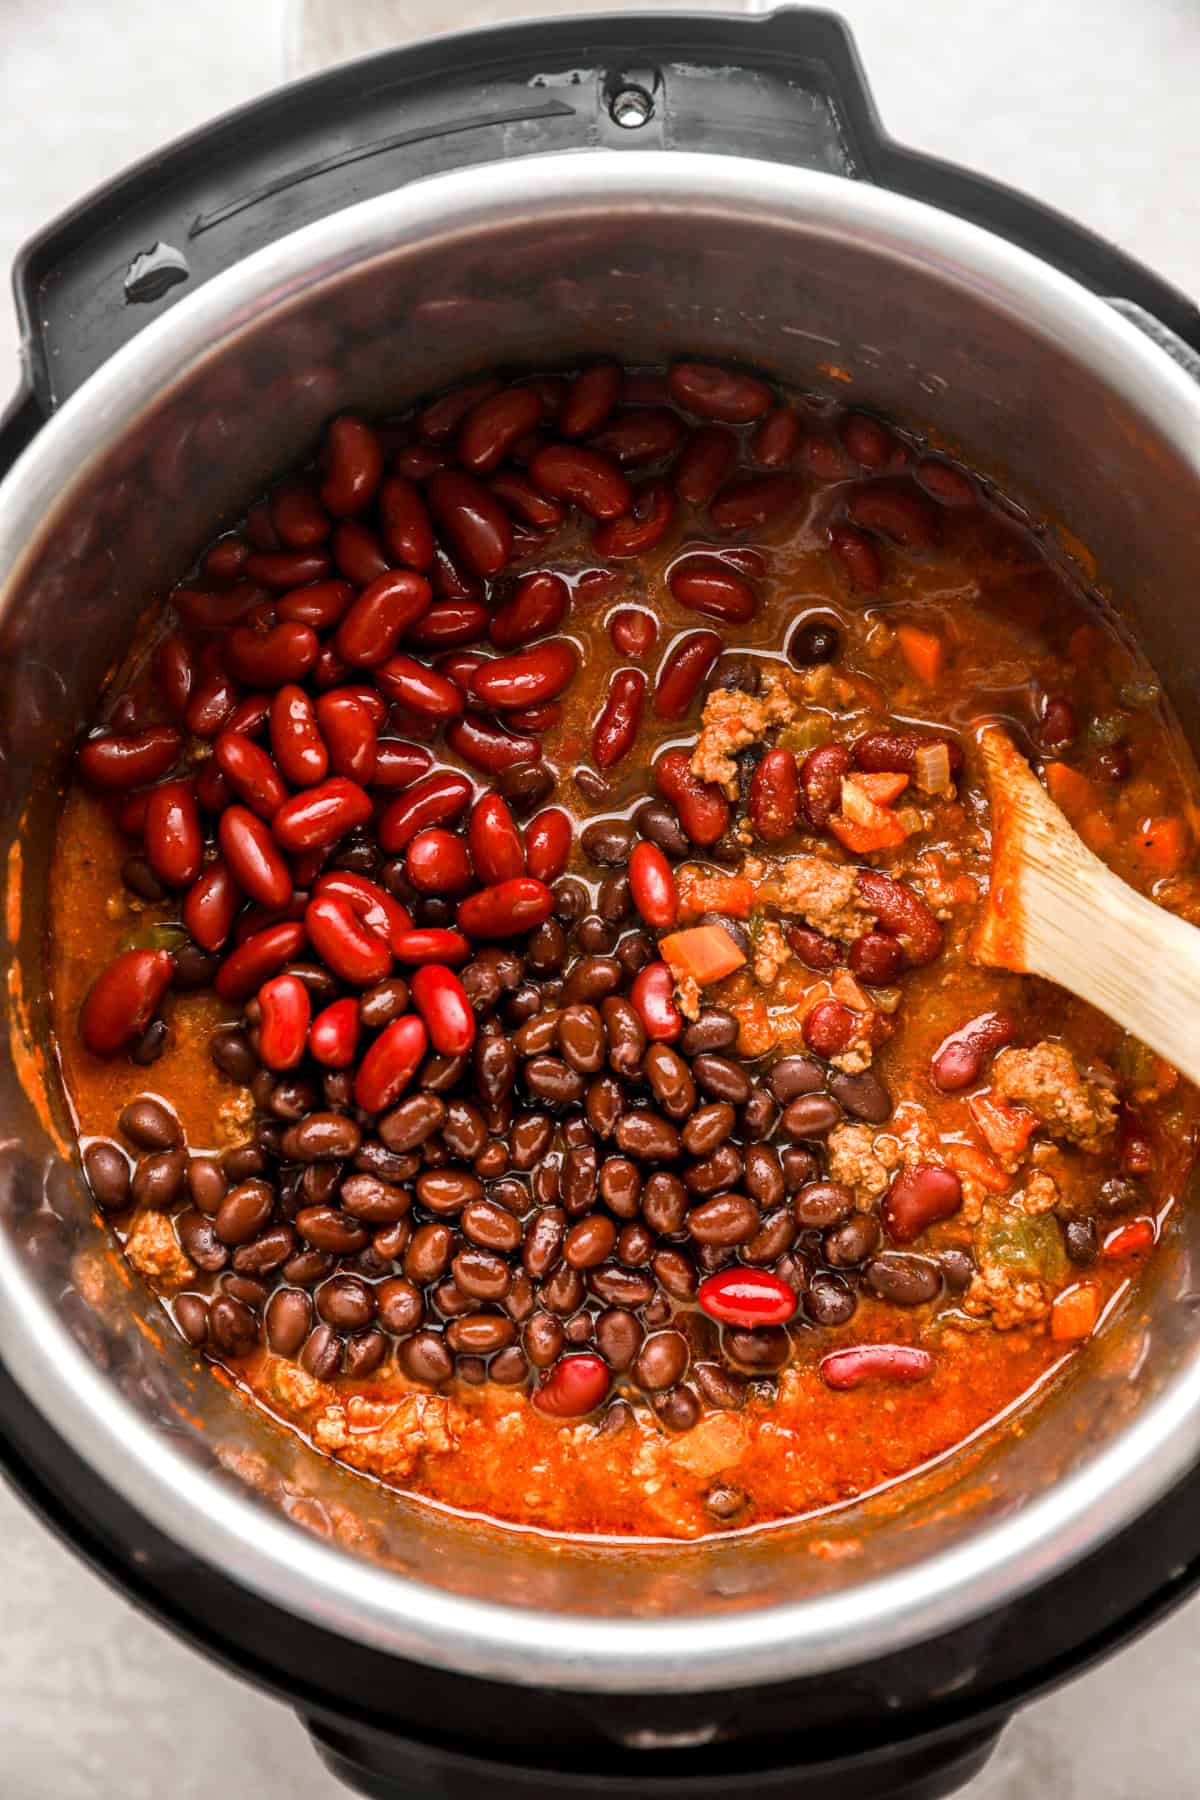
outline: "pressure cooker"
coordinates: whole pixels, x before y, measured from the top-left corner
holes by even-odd
[[[94,194],[25,247],[16,269],[24,380],[0,430],[0,751],[7,1029],[0,1059],[0,1464],[44,1519],[130,1598],[198,1648],[297,1708],[330,1769],[362,1795],[514,1800],[537,1796],[908,1798],[949,1794],[983,1765],[1013,1707],[1112,1649],[1190,1591],[1200,1575],[1200,1294],[1193,1271],[1200,1215],[1184,1213],[1139,1296],[1021,1431],[998,1429],[907,1482],[903,1508],[878,1496],[757,1534],[688,1544],[556,1541],[468,1520],[381,1491],[250,1412],[173,1335],[150,1293],[119,1282],[79,1174],[47,1023],[44,922],[56,803],[72,746],[140,611],[177,578],[212,527],[310,446],[323,419],[346,406],[382,413],[488,365],[551,366],[602,353],[642,364],[684,353],[749,361],[811,392],[851,394],[959,448],[1035,520],[1062,520],[1086,547],[1103,600],[1126,613],[1200,748],[1200,627],[1191,602],[1200,478],[1200,316],[1194,303],[1087,231],[1003,187],[897,146],[882,131],[846,28],[827,13],[785,8],[767,16],[640,14],[528,23],[420,44],[286,87],[182,140]]]

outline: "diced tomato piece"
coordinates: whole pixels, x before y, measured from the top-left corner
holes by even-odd
[[[707,874],[685,865],[676,872],[680,909],[684,915],[696,916],[708,912],[717,912],[736,918],[749,918],[755,898],[754,883],[741,877]]]
[[[895,814],[878,807],[878,820],[870,824],[859,823],[840,814],[833,815],[828,822],[828,829],[851,854],[859,855],[896,847],[905,842],[908,835],[904,824]]]
[[[995,1099],[988,1091],[969,1097],[968,1106],[976,1125],[984,1137],[993,1154],[1002,1160],[1018,1156],[1024,1149],[1038,1124],[1035,1114],[1023,1107],[1009,1105]]]
[[[1146,1218],[1138,1218],[1114,1229],[1105,1239],[1101,1247],[1101,1255],[1107,1259],[1118,1259],[1142,1253],[1150,1249],[1155,1241],[1155,1229],[1152,1221]]]
[[[945,646],[940,634],[910,625],[898,625],[895,632],[898,645],[914,676],[925,685],[935,685],[943,674],[945,663]]]
[[[702,986],[715,981],[743,966],[747,959],[726,929],[722,925],[712,924],[688,929],[665,936],[659,943],[660,953],[678,979],[689,978]]]
[[[1191,848],[1190,833],[1185,820],[1177,815],[1150,817],[1141,821],[1133,840],[1133,847],[1139,862],[1147,873],[1157,878],[1178,875],[1187,866]]]
[[[1095,1327],[1099,1316],[1101,1300],[1100,1291],[1096,1284],[1089,1281],[1081,1281],[1059,1293],[1052,1303],[1050,1315],[1050,1336],[1057,1341],[1076,1341],[1088,1337]]]
[[[994,1161],[975,1145],[959,1143],[945,1143],[943,1148],[950,1166],[962,1177],[973,1178],[989,1191],[997,1194],[1007,1192],[1012,1184],[1011,1178]]]

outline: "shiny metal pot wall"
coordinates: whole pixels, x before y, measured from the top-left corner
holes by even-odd
[[[41,433],[0,490],[0,734],[6,870],[11,1054],[0,1069],[0,1358],[56,1431],[166,1535],[292,1611],[358,1640],[441,1666],[562,1687],[696,1689],[817,1672],[911,1643],[993,1608],[1095,1546],[1164,1491],[1200,1450],[1200,1310],[1188,1305],[1191,1219],[1160,1255],[1152,1297],[1101,1343],[1029,1434],[976,1448],[910,1486],[903,1530],[889,1529],[886,1497],[810,1522],[712,1546],[547,1547],[528,1537],[481,1530],[384,1495],[274,1432],[210,1379],[159,1320],[154,1349],[131,1315],[155,1319],[154,1302],[117,1284],[72,1166],[47,1046],[43,931],[49,838],[65,759],[139,610],[187,566],[195,546],[269,476],[309,450],[321,421],[338,406],[384,410],[483,365],[607,354],[654,361],[681,349],[759,362],[789,381],[887,408],[964,448],[1035,509],[1068,521],[1133,619],[1191,734],[1200,742],[1200,633],[1191,610],[1200,468],[1200,390],[1128,322],[1041,263],[948,215],[864,186],[745,159],[600,152],[529,160],[436,178],[313,224],[215,279],[113,358]]]

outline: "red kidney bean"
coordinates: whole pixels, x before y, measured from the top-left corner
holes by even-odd
[[[480,601],[484,593],[484,584],[453,558],[440,542],[435,549],[434,559],[429,575],[434,593],[440,599],[455,601]]]
[[[342,1070],[352,1066],[355,1059],[361,1026],[358,1000],[353,997],[344,997],[329,1004],[313,1018],[308,1035],[309,1048],[314,1058],[324,1067]]]
[[[267,825],[245,807],[235,804],[221,814],[218,824],[218,840],[221,854],[234,880],[247,896],[268,908],[284,907],[292,896],[293,886],[291,874]]]
[[[674,873],[664,853],[654,843],[643,841],[635,846],[629,859],[628,876],[633,901],[643,920],[655,930],[666,930],[675,924],[678,914],[678,897]]]
[[[243,571],[250,549],[249,543],[237,535],[229,534],[217,541],[206,551],[201,563],[201,571],[205,579],[221,584],[235,583]]]
[[[407,878],[421,894],[449,895],[462,894],[472,883],[472,870],[466,847],[461,838],[438,826],[421,831],[412,838],[405,852]]]
[[[253,739],[262,731],[268,722],[272,696],[266,693],[246,695],[234,708],[226,722],[225,730],[248,739]]]
[[[932,1353],[912,1345],[879,1344],[854,1346],[832,1352],[823,1357],[818,1370],[826,1385],[836,1391],[848,1391],[875,1381],[909,1383],[930,1378],[935,1366]]]
[[[847,964],[852,974],[863,984],[869,986],[890,986],[897,980],[905,965],[904,953],[898,941],[882,932],[872,930],[852,943],[847,954]]]
[[[664,460],[674,455],[684,437],[684,427],[674,413],[664,408],[651,408],[624,412],[591,437],[591,447],[614,460],[623,467],[633,467]]]
[[[923,457],[916,466],[914,474],[920,486],[942,505],[953,508],[973,507],[978,501],[978,494],[974,483],[965,472],[948,463]]]
[[[677,497],[689,504],[699,507],[708,505],[730,474],[737,460],[737,441],[731,432],[715,426],[706,426],[698,429],[691,435],[676,465],[672,479]]]
[[[346,902],[371,931],[392,945],[412,929],[412,920],[407,910],[380,886],[363,875],[352,871],[335,869],[322,873],[316,881],[314,894],[331,894]]]
[[[234,627],[225,642],[224,652],[227,668],[234,679],[254,688],[276,689],[287,684],[297,682],[313,668],[320,651],[320,641],[311,626],[285,621],[262,633],[243,625]]]
[[[484,888],[459,903],[457,918],[458,927],[470,938],[499,938],[520,935],[535,929],[549,917],[554,907],[554,894],[544,883],[532,877],[522,876]]]
[[[464,709],[464,696],[459,686],[444,676],[407,656],[397,655],[376,668],[375,679],[384,694],[417,716],[439,721],[455,719]]]
[[[323,507],[311,482],[303,477],[282,480],[273,491],[268,502],[269,518],[281,545],[294,550],[307,550],[323,544],[331,531],[331,520]]]
[[[473,790],[469,779],[458,771],[441,770],[414,785],[386,806],[378,821],[377,834],[381,848],[391,856],[403,850],[419,831],[433,825],[445,825],[463,812],[471,798]]]
[[[477,801],[472,810],[468,826],[468,843],[475,870],[484,885],[493,885],[526,874],[525,856],[520,835],[506,801],[498,793],[486,793]]]
[[[459,460],[464,467],[475,474],[490,473],[498,467],[512,445],[540,422],[543,408],[539,396],[532,387],[513,386],[481,399],[465,416],[459,428],[456,447]]]
[[[559,502],[541,493],[521,470],[503,467],[488,479],[488,487],[524,527],[536,532],[550,531],[561,525],[566,515],[566,510]]]
[[[306,941],[305,927],[301,921],[285,920],[269,926],[247,937],[222,964],[214,980],[214,988],[219,997],[234,1003],[242,1003],[258,990],[263,982],[299,954]]]
[[[86,1048],[94,1055],[111,1057],[141,1036],[152,1019],[174,975],[174,963],[167,950],[131,949],[117,956],[98,976],[83,1002],[79,1017],[79,1033]]]
[[[804,797],[804,807],[810,824],[815,831],[823,831],[833,813],[840,807],[841,784],[851,767],[851,753],[843,743],[820,745],[806,755],[800,770],[800,781]]]
[[[529,463],[529,473],[536,486],[551,497],[577,506],[596,520],[615,519],[627,513],[632,505],[632,493],[628,482],[617,463],[595,450],[576,444],[551,444],[536,451]]]
[[[427,963],[415,969],[410,982],[412,999],[425,1024],[434,1050],[443,1055],[456,1056],[467,1054],[474,1042],[476,1033],[475,1016],[462,983],[450,969],[442,965]]]
[[[963,1201],[959,1177],[950,1169],[934,1164],[922,1164],[898,1173],[882,1202],[880,1216],[886,1234],[893,1243],[906,1244],[916,1239],[927,1226],[957,1214]]]
[[[885,537],[905,548],[923,550],[932,548],[939,539],[939,523],[936,510],[927,497],[906,482],[886,478],[874,481],[852,493],[846,505],[851,521],[863,529]]]
[[[683,718],[723,649],[723,640],[714,632],[702,630],[686,634],[675,641],[660,669],[654,695],[653,708],[658,717],[672,720]]]
[[[454,470],[445,470],[432,476],[426,491],[429,507],[435,521],[449,539],[453,550],[476,576],[488,577],[498,574],[510,560],[513,548],[512,524],[507,513],[493,493],[473,476]]]
[[[805,926],[790,925],[785,932],[790,948],[808,968],[821,973],[828,972],[839,965],[842,959],[841,946],[836,942]]]
[[[645,487],[635,496],[632,508],[627,515],[598,526],[593,536],[593,547],[598,555],[606,559],[619,559],[642,554],[657,545],[667,533],[674,517],[675,501],[670,488],[664,483],[658,482]]]
[[[340,776],[335,776],[292,797],[274,815],[271,830],[281,848],[292,853],[327,847],[372,818],[373,808],[369,795],[356,782]]]
[[[752,778],[748,804],[750,822],[758,836],[768,843],[779,842],[795,829],[800,815],[801,801],[800,777],[795,757],[791,751],[781,748],[774,748],[767,751],[760,760]]]
[[[214,738],[225,727],[236,708],[238,700],[238,689],[227,675],[219,671],[201,676],[194,688],[185,717],[188,730],[195,735],[204,738]]]
[[[1045,748],[1062,748],[1072,743],[1078,733],[1078,722],[1075,708],[1065,696],[1049,695],[1045,699],[1037,729],[1038,740]]]
[[[428,1046],[428,1036],[425,1024],[416,1015],[405,1015],[386,1026],[366,1052],[355,1079],[354,1094],[355,1103],[369,1114],[383,1112],[395,1104],[424,1059]]]
[[[382,479],[384,463],[383,447],[375,431],[364,421],[351,415],[341,415],[330,422],[326,432],[321,464],[324,477],[320,491],[321,503],[334,517],[345,518],[360,513],[370,504]]]
[[[670,750],[654,766],[654,777],[659,793],[674,807],[684,831],[695,846],[706,847],[716,842],[728,827],[730,813],[729,804],[718,787],[702,781],[691,772],[689,755],[681,750]]]
[[[935,1052],[931,1063],[930,1078],[935,1088],[944,1093],[957,1091],[978,1082],[988,1055],[1012,1043],[1017,1035],[1017,1022],[1001,1011],[990,1011],[977,1016],[946,1037]]]
[[[493,615],[488,630],[491,641],[497,648],[504,650],[514,649],[557,629],[566,615],[570,599],[569,587],[560,575],[547,571],[535,571],[520,578],[511,598],[502,604]]]
[[[433,753],[424,746],[396,739],[380,739],[377,743],[376,764],[371,785],[388,789],[407,789],[429,772],[433,765]]]
[[[268,823],[288,797],[288,789],[267,753],[243,734],[226,730],[218,736],[214,745],[214,761],[231,788],[242,802]]]
[[[125,836],[140,839],[144,830],[150,789],[141,789],[127,795],[115,810],[115,817],[118,828]],[[221,804],[227,804],[227,795]]]
[[[259,989],[257,998],[261,1013],[258,1057],[269,1068],[278,1072],[294,1068],[302,1059],[306,1048],[311,1015],[311,1002],[307,987],[294,975],[282,974],[269,980]]]
[[[609,633],[614,646],[620,654],[640,659],[649,653],[657,640],[658,624],[653,615],[639,608],[625,607],[614,613],[609,621]]]
[[[668,378],[671,395],[680,406],[704,418],[735,424],[744,424],[754,421],[769,411],[773,403],[772,393],[766,383],[755,377],[709,364],[694,362],[679,362],[672,366]]]
[[[313,668],[311,679],[314,687],[318,692],[327,690],[343,683],[348,679],[350,672],[347,664],[337,654],[334,646],[332,642],[325,644]]]
[[[805,487],[798,478],[787,474],[767,474],[746,479],[727,488],[710,507],[710,516],[715,527],[722,531],[741,530],[764,525],[799,507],[805,499]]]
[[[553,883],[564,871],[568,863],[572,838],[571,820],[565,812],[557,808],[549,808],[540,812],[531,819],[525,830],[525,854],[528,874],[547,884]]]
[[[277,617],[287,622],[304,624],[319,632],[332,629],[339,621],[352,601],[354,590],[347,581],[331,579],[294,590],[282,596],[275,608]]]
[[[451,452],[421,444],[413,444],[400,447],[393,456],[391,466],[393,473],[415,483],[424,483],[437,471],[453,467],[455,461]]]
[[[212,758],[199,766],[194,782],[195,795],[201,810],[210,815],[216,815],[230,803],[233,797],[228,784]],[[140,827],[136,835],[140,835]]]
[[[369,784],[374,778],[377,755],[377,729],[370,710],[356,694],[346,689],[337,689],[324,694],[317,700],[316,711],[318,724],[328,749],[331,766],[336,776],[345,777],[360,785]]]
[[[270,740],[275,759],[286,780],[295,786],[310,787],[323,780],[328,770],[328,753],[318,728],[311,700],[301,687],[289,684],[279,688],[272,701],[269,722]]]
[[[848,455],[862,466],[875,471],[883,470],[891,462],[895,446],[891,434],[879,421],[868,415],[860,413],[850,413],[843,418],[838,427],[838,435]]]
[[[890,934],[898,938],[911,966],[922,966],[934,960],[941,950],[943,939],[942,927],[929,906],[910,888],[875,870],[861,868],[855,877],[860,896],[875,914],[881,927]]]
[[[858,1017],[852,1010],[835,1000],[818,1001],[805,1016],[802,1029],[805,1043],[814,1053],[827,1059],[843,1052],[855,1036],[859,1024]]]
[[[185,640],[176,633],[172,633],[159,644],[155,659],[155,676],[170,711],[177,717],[181,717],[186,711],[195,677],[195,669],[191,650]]]
[[[464,761],[484,773],[495,775],[520,765],[537,763],[540,757],[540,748],[536,736],[512,734],[494,721],[486,720],[473,713],[456,720],[445,729],[446,745]]]
[[[436,547],[431,519],[424,499],[413,482],[401,475],[393,474],[383,483],[379,501],[380,531],[388,557],[412,571],[429,571],[434,563]]]
[[[798,1299],[793,1289],[780,1277],[767,1270],[733,1267],[710,1276],[700,1284],[696,1299],[702,1311],[722,1323],[749,1328],[784,1325],[794,1316]]]
[[[262,597],[262,588],[251,582],[242,582],[229,591],[214,592],[181,586],[172,591],[171,602],[186,622],[202,630],[221,630],[244,617]]]
[[[356,598],[340,624],[335,641],[337,653],[346,663],[362,667],[369,667],[385,663],[394,653],[404,633],[428,611],[432,601],[432,589],[425,577],[410,569],[391,570],[376,578]]]
[[[650,1041],[664,1043],[673,1041],[682,1033],[684,1021],[676,1006],[674,996],[674,977],[668,965],[660,961],[648,963],[635,977],[630,988],[629,999]]]
[[[182,744],[181,734],[175,726],[154,726],[128,736],[112,735],[90,739],[82,748],[79,755],[79,768],[82,779],[91,787],[111,792],[120,792],[154,782],[166,773],[178,758]]]
[[[211,953],[221,948],[228,939],[241,899],[241,895],[224,861],[218,857],[206,867],[191,887],[183,903],[182,920],[192,939],[205,951]]]
[[[583,1417],[595,1410],[607,1396],[610,1384],[609,1368],[602,1358],[589,1352],[562,1357],[552,1368],[532,1394],[532,1404],[536,1410],[551,1418],[570,1419]]]
[[[592,730],[592,755],[597,768],[603,770],[615,766],[631,749],[636,739],[644,707],[648,679],[640,669],[622,669],[612,678],[606,702]]]
[[[451,390],[425,405],[417,417],[417,429],[420,437],[430,444],[449,443],[455,436],[461,422],[476,404],[498,391],[502,383],[494,377],[486,377]]]
[[[365,923],[348,900],[332,893],[315,893],[304,913],[304,927],[311,945],[321,959],[340,977],[353,985],[367,987],[383,979],[391,972],[392,957],[389,943]]]
[[[357,587],[365,587],[389,570],[390,565],[378,536],[358,520],[345,520],[337,525],[333,534],[332,547],[334,561],[340,573]]]
[[[480,651],[460,651],[443,652],[436,658],[434,665],[438,672],[456,684],[466,694],[471,676],[489,659]]]
[[[147,856],[153,871],[160,881],[171,887],[189,886],[200,872],[203,853],[203,843],[197,807],[190,783],[175,779],[152,789],[148,797],[143,835]]]
[[[411,930],[403,934],[402,938],[392,943],[396,960],[409,964],[432,962],[454,964],[466,961],[471,952],[471,947],[466,937],[460,932],[445,928],[431,927]]]
[[[924,747],[943,743],[947,747],[952,775],[957,774],[963,766],[962,746],[952,737],[935,734],[911,732],[880,731],[866,734],[857,739],[852,747],[854,766],[866,772],[914,772],[917,752]]]
[[[668,583],[672,596],[682,606],[728,623],[744,623],[754,616],[758,604],[753,590],[741,576],[711,557],[690,556],[675,564],[671,570]]]
[[[759,467],[772,468],[783,467],[792,461],[800,447],[801,427],[797,414],[789,407],[783,404],[764,416],[749,440],[749,459]]]
[[[536,706],[557,696],[569,685],[578,668],[578,655],[573,645],[567,639],[551,639],[528,650],[481,663],[470,677],[469,686],[471,693],[488,707],[504,709]]]
[[[831,552],[851,586],[862,592],[873,593],[879,590],[883,582],[883,567],[878,551],[870,538],[856,526],[843,521],[836,521],[829,527],[829,543]]]
[[[557,428],[564,437],[573,439],[587,436],[601,427],[616,404],[620,392],[622,376],[620,368],[613,362],[603,362],[587,368],[569,384],[558,411]]]
[[[522,732],[544,733],[552,728],[562,720],[564,709],[558,702],[550,702],[543,705],[512,710],[506,716],[507,724]]]
[[[405,635],[406,642],[416,648],[437,650],[475,642],[483,637],[488,627],[491,615],[481,602],[470,600],[447,601],[438,599],[429,610]]]

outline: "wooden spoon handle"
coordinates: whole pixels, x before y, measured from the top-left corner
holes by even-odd
[[[1194,1081],[1200,1084],[1200,931],[1139,894],[1108,869],[1079,838],[1003,732],[995,729],[981,737],[992,805],[993,865],[989,902],[971,947],[976,962],[1044,976],[1097,1007]]]

